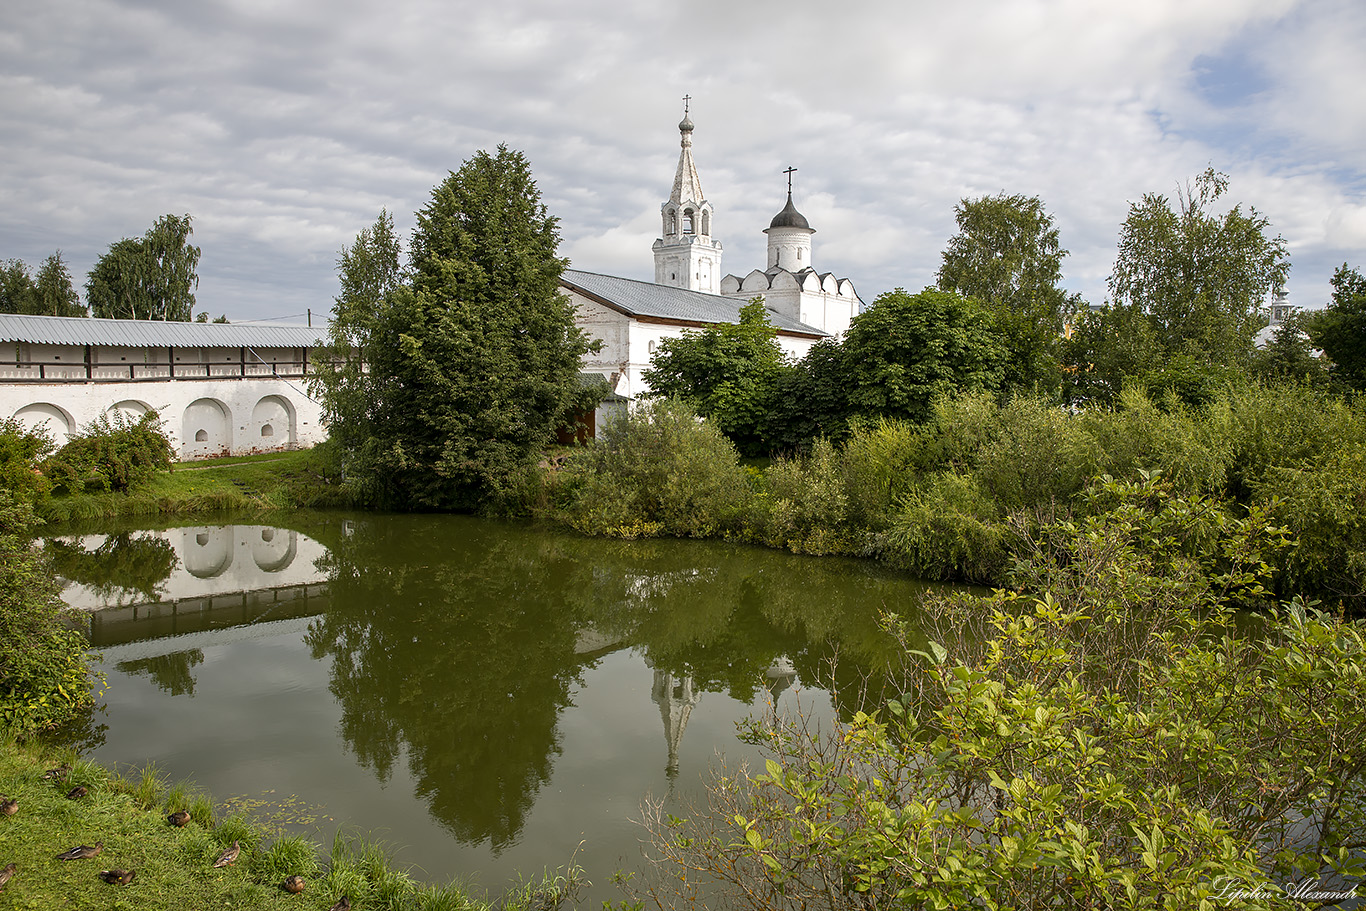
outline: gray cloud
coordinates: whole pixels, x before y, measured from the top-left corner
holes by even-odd
[[[115,2],[111,0],[19,0],[0,26],[0,255],[36,263],[60,246],[80,278],[112,240],[141,233],[160,213],[190,212],[202,247],[200,307],[241,320],[329,309],[337,252],[385,206],[406,230],[434,184],[475,150],[503,143],[526,151],[576,267],[648,278],[659,211],[676,163],[681,95],[693,95],[697,161],[726,251],[724,269],[742,274],[763,262],[763,228],[783,202],[783,167],[797,166],[796,201],[816,226],[816,265],[852,278],[866,299],[897,285],[915,289],[932,281],[958,199],[1001,191],[1040,195],[1059,221],[1068,287],[1100,301],[1127,205],[1149,191],[1168,193],[1210,164],[1233,175],[1233,196],[1265,212],[1292,247],[1294,299],[1321,303],[1336,263],[1366,264],[1366,125],[1358,101],[1366,10],[1351,0],[1151,0],[1139,5],[1070,0],[1026,4],[985,0],[952,4],[863,0],[834,9],[812,3],[704,0],[686,5],[511,0],[501,4],[462,2]]]

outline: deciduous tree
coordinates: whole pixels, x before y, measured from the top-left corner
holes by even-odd
[[[939,289],[978,299],[993,306],[995,327],[1008,349],[1004,386],[1033,391],[1056,390],[1060,377],[1058,357],[1066,315],[1078,305],[1060,286],[1062,260],[1068,253],[1059,245],[1059,232],[1040,198],[1004,194],[961,201],[954,209],[959,232],[949,240],[937,278]]]
[[[741,309],[738,324],[720,324],[662,341],[644,378],[656,396],[679,398],[689,402],[699,415],[712,419],[743,453],[757,455],[763,452],[762,425],[776,384],[783,370],[784,356],[776,341],[776,330],[769,321],[762,298],[756,298]]]
[[[9,259],[0,268],[0,313],[20,314],[32,312],[35,292],[33,279],[29,272],[28,267],[23,261],[16,259]]]
[[[1314,343],[1320,347],[1333,362],[1329,372],[1335,380],[1352,389],[1366,390],[1366,279],[1357,269],[1350,269],[1345,263],[1336,270],[1332,279],[1332,297],[1329,306],[1312,320],[1309,330]]]
[[[72,281],[72,277],[59,249],[48,257],[38,272],[35,280],[33,309],[29,311],[38,315],[66,317],[83,317],[87,315]]]
[[[373,411],[377,398],[367,363],[375,358],[370,348],[374,343],[379,318],[390,297],[401,285],[401,245],[387,210],[382,210],[375,224],[361,230],[352,245],[343,250],[337,264],[341,290],[336,298],[327,344],[319,348],[314,385],[323,403],[330,443],[345,452],[359,452],[375,434]]]
[[[928,288],[914,296],[900,289],[880,295],[869,309],[855,317],[842,345],[848,385],[848,398],[852,415],[873,418],[901,418],[919,422],[927,418],[933,398],[947,393],[999,390],[1004,376],[1006,350],[992,329],[991,315],[986,305],[953,293]]]
[[[94,316],[107,318],[191,321],[195,302],[194,290],[198,284],[197,268],[201,250],[188,242],[193,230],[190,215],[178,216],[169,214],[161,217],[140,239],[125,238],[114,243],[96,263],[86,280],[87,300]]]
[[[1264,324],[1258,311],[1269,293],[1283,285],[1290,267],[1284,238],[1270,235],[1268,219],[1250,206],[1245,214],[1240,203],[1221,215],[1211,210],[1228,189],[1228,177],[1210,168],[1178,194],[1176,209],[1166,197],[1150,193],[1132,205],[1121,231],[1118,256],[1109,283],[1113,307],[1132,307],[1149,316],[1157,340],[1167,354],[1184,353],[1209,364],[1241,366],[1250,352],[1253,335]]]

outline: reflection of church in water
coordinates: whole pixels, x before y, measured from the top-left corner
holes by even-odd
[[[651,698],[659,708],[664,729],[668,755],[666,773],[670,779],[676,778],[679,770],[679,748],[692,710],[700,700],[700,694],[691,675],[678,675],[658,668],[654,668]],[[776,707],[780,695],[797,682],[797,676],[792,664],[786,656],[781,656],[772,662],[765,673],[765,687],[772,705]]]

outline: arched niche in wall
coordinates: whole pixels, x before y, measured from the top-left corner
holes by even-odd
[[[181,437],[181,457],[186,460],[199,459],[230,453],[232,448],[232,433],[230,413],[226,405],[216,399],[201,398],[188,405],[183,414]]]
[[[251,439],[244,441],[244,445],[254,449],[267,450],[290,448],[297,443],[297,434],[295,410],[290,402],[282,396],[272,394],[261,398],[253,408],[252,419],[248,429]]]
[[[179,555],[186,571],[197,578],[205,579],[219,577],[232,566],[234,551],[234,526],[192,527],[181,530],[182,537]]]
[[[17,410],[13,416],[21,425],[28,429],[45,429],[48,436],[58,447],[65,444],[76,428],[75,422],[70,414],[59,406],[45,402],[37,402],[25,406]]]
[[[106,411],[111,417],[120,413],[124,418],[135,421],[153,409],[147,403],[136,400],[122,400],[110,406]]]

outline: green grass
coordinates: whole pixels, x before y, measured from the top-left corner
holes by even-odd
[[[358,911],[396,911],[410,909],[451,909],[488,911],[493,905],[453,886],[422,885],[394,866],[386,848],[361,838],[338,836],[326,858],[307,840],[268,831],[235,814],[219,820],[204,816],[205,797],[186,783],[166,789],[163,777],[153,768],[122,778],[88,761],[76,760],[66,781],[44,780],[43,771],[73,757],[68,754],[43,755],[39,747],[0,733],[0,794],[17,798],[20,810],[13,816],[0,818],[0,866],[13,861],[18,871],[0,893],[0,909],[67,909],[108,908],[118,911],[189,911],[212,908],[309,911],[328,908],[344,893]],[[557,907],[560,899],[572,901],[574,889],[565,894],[565,883],[581,883],[583,872],[574,867],[545,877],[544,889],[516,890],[496,905],[505,909]],[[103,843],[103,851],[91,860],[60,861],[55,856],[73,846]],[[99,870],[133,870],[136,878],[127,885],[110,885],[97,878]],[[166,808],[188,808],[191,804],[192,821],[181,829],[167,824]],[[290,895],[280,888],[285,876],[302,874],[308,883],[302,895]],[[234,840],[242,847],[236,863],[217,869],[211,865]],[[65,795],[75,783],[89,787],[87,797],[69,801]]]
[[[36,505],[41,518],[54,523],[129,516],[196,515],[228,511],[268,511],[351,505],[338,485],[332,480],[336,473],[324,453],[315,449],[176,464],[171,471],[159,473],[148,485],[126,493],[94,492],[52,497]]]

